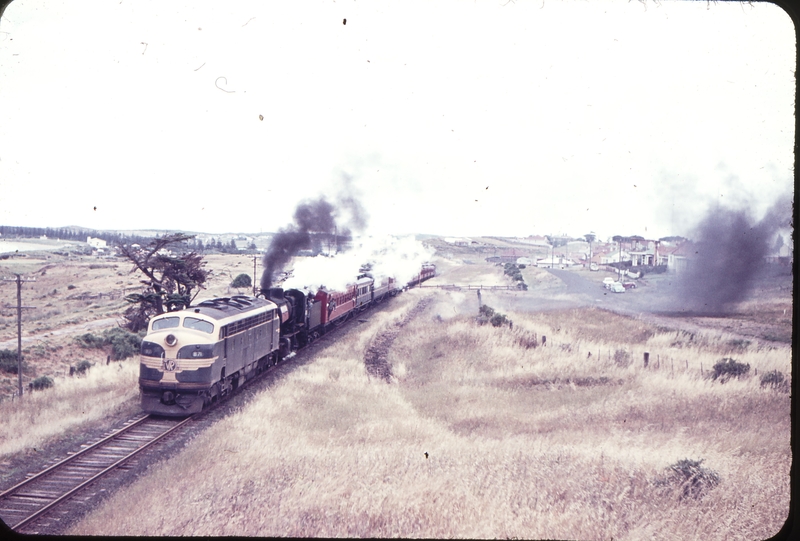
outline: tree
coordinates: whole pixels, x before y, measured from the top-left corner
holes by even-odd
[[[592,244],[596,239],[596,235],[592,233],[591,233],[583,235],[585,239],[589,244],[589,262],[591,265],[592,253]]]
[[[553,267],[554,259],[554,248],[557,247],[563,246],[567,243],[567,239],[563,237],[557,237],[549,235],[546,235],[546,238],[551,247],[551,268]]]
[[[242,273],[235,277],[231,284],[231,287],[238,288],[248,288],[252,286],[251,277],[247,274]]]
[[[135,333],[146,327],[147,323],[151,317],[170,311],[186,308],[200,291],[210,275],[210,271],[204,269],[205,262],[201,256],[192,251],[176,256],[166,249],[181,244],[195,237],[182,234],[171,234],[154,239],[142,248],[128,244],[119,244],[119,254],[133,262],[131,273],[138,270],[147,278],[141,281],[146,287],[142,293],[128,295],[124,299],[133,305],[126,310],[124,317],[128,320],[126,327]]]

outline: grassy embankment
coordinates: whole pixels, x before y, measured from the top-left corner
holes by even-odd
[[[0,459],[34,448],[40,448],[51,438],[61,435],[70,430],[104,418],[118,416],[123,410],[127,414],[132,414],[130,406],[138,396],[138,359],[132,358],[125,361],[115,362],[109,365],[97,364],[80,377],[54,377],[54,387],[42,391],[26,392],[22,400],[3,400],[0,404]]]
[[[790,373],[790,350],[744,345],[720,334],[662,332],[631,319],[594,310],[512,315],[514,327],[476,326],[472,317],[450,316],[454,294],[414,290],[368,316],[370,321],[317,354],[316,360],[293,371],[232,416],[199,435],[183,453],[152,468],[149,474],[109,499],[68,533],[96,535],[195,535],[568,538],[577,539],[753,539],[770,537],[784,524],[789,504],[789,394],[760,386],[758,376],[721,383],[702,377],[698,368],[730,355],[763,373],[772,370]],[[437,299],[398,332],[387,353],[393,374],[391,383],[367,376],[364,353],[413,308],[421,295]],[[666,468],[682,459],[703,460],[700,472],[707,482],[717,473],[718,484],[698,482],[697,497],[687,496]],[[587,352],[627,350],[616,359]],[[645,349],[651,353],[651,368],[643,369],[640,355]],[[548,336],[549,347],[529,347],[544,334]],[[664,359],[676,359],[674,372]]]

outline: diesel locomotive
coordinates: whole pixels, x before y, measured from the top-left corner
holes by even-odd
[[[294,289],[269,288],[256,297],[239,295],[205,300],[183,310],[168,312],[152,318],[141,346],[139,383],[142,409],[147,413],[169,416],[187,416],[199,412],[206,406],[228,395],[244,382],[281,361],[288,358],[338,324],[371,306],[435,275],[435,265],[425,264],[415,278],[401,287],[393,277],[377,281],[365,273],[342,291],[329,291],[324,288],[314,292]]]

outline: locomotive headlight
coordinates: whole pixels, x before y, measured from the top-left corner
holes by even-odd
[[[174,346],[177,342],[177,338],[172,334],[168,334],[165,339],[166,344],[170,346]]]

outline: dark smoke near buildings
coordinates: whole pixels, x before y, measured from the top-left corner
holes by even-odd
[[[363,207],[351,190],[351,178],[344,176],[345,190],[337,197],[335,206],[323,197],[314,200],[301,202],[295,210],[293,223],[279,230],[273,238],[269,247],[262,260],[264,268],[260,284],[262,291],[270,288],[273,282],[275,273],[281,271],[291,258],[301,251],[312,248],[312,235],[341,236],[350,236],[351,228],[361,232],[366,227],[367,215]],[[336,220],[342,221],[343,214],[348,215],[348,221],[341,223]]]
[[[678,298],[674,300],[676,309],[706,315],[721,314],[729,311],[738,303],[747,298],[758,272],[763,269],[765,258],[774,247],[778,233],[791,227],[791,201],[787,198],[773,205],[762,220],[754,222],[747,211],[718,208],[708,213],[692,236],[695,240],[693,253],[686,271],[680,275],[677,290]]]

